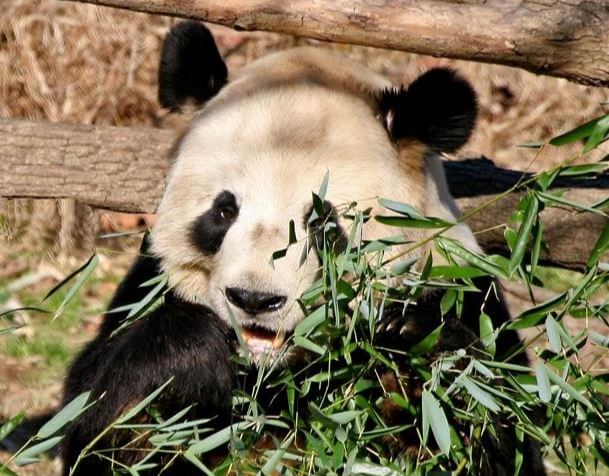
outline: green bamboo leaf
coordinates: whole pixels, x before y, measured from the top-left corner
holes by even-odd
[[[27,448],[16,456],[14,460],[14,463],[19,466],[22,466],[36,462],[40,460],[40,455],[55,447],[64,437],[62,436],[57,436],[41,442]]]
[[[438,218],[429,217],[419,218],[408,217],[388,216],[380,216],[375,216],[375,220],[386,225],[394,227],[419,228],[425,229],[446,228],[455,224]]]
[[[146,294],[146,296],[139,301],[134,305],[126,316],[126,320],[127,320],[135,316],[148,306],[161,292],[165,287],[168,281],[167,275],[164,275],[162,279],[158,282],[154,288]]]
[[[160,273],[158,274],[152,278],[140,284],[138,287],[143,288],[152,286],[167,279],[167,277],[166,273]]]
[[[379,197],[378,202],[382,207],[403,215],[410,217],[423,218],[421,214],[411,206],[407,204],[386,199],[380,198]]]
[[[173,377],[166,382],[150,394],[147,397],[118,418],[115,422],[116,426],[122,424],[129,420],[138,414],[160,395],[165,388],[170,384],[173,379]]]
[[[590,268],[596,263],[600,260],[601,256],[609,249],[609,220],[605,225],[591,252],[587,262],[587,267]]]
[[[310,340],[302,336],[294,336],[293,342],[296,345],[304,348],[320,355],[323,355],[326,351],[324,348],[316,344]]]
[[[457,292],[453,289],[447,289],[444,294],[441,301],[440,306],[442,316],[446,315],[452,308],[455,304],[457,297]]]
[[[443,237],[437,237],[436,241],[438,245],[450,254],[458,257],[478,268],[492,275],[505,278],[509,278],[505,270],[493,263],[489,258],[480,256],[468,250],[455,240]]]
[[[541,148],[546,144],[543,142],[526,142],[528,143],[517,144],[517,147],[526,148],[530,148],[537,149]]]
[[[583,148],[582,153],[586,153],[592,150],[605,139],[606,135],[609,130],[609,114],[599,119],[594,126],[586,143]]]
[[[489,354],[494,356],[496,351],[496,335],[493,326],[491,317],[487,314],[481,311],[479,319],[479,331],[480,339],[486,350]]]
[[[191,453],[186,452],[182,455],[196,467],[208,476],[216,476],[214,472],[209,469],[196,455]]]
[[[339,423],[335,422],[314,403],[310,402],[308,406],[310,412],[313,417],[320,422],[325,426],[334,430],[337,428],[338,424]]]
[[[431,392],[425,389],[422,393],[422,406],[423,430],[424,436],[426,433],[425,428],[431,427],[432,433],[441,451],[448,456],[451,442],[450,437],[450,428],[445,413]]]
[[[352,421],[359,416],[363,414],[363,411],[359,410],[354,410],[348,411],[339,412],[328,415],[331,420],[338,424],[343,425]]]
[[[459,266],[456,265],[452,266],[434,266],[430,274],[431,279],[439,277],[449,279],[468,279],[485,276],[485,272],[477,268],[468,266]]]
[[[543,232],[543,226],[541,221],[537,220],[534,226],[532,231],[533,235],[533,243],[531,249],[531,256],[530,261],[531,265],[529,273],[531,276],[535,276],[540,255],[541,251]]]
[[[365,462],[354,462],[351,469],[351,474],[357,475],[374,476],[399,476],[399,473],[386,466]]]
[[[607,116],[603,115],[579,126],[567,132],[555,137],[549,141],[550,144],[556,146],[561,146],[565,145],[587,138],[591,135],[599,121],[600,121]]]
[[[464,374],[462,374],[458,379],[458,384],[465,388],[472,396],[475,400],[493,412],[500,412],[500,407],[490,393],[487,392],[480,387],[471,379]]]
[[[264,466],[260,470],[262,474],[267,475],[282,474],[279,470],[281,467],[281,462],[287,449],[292,443],[296,434],[291,433],[284,441],[278,449],[272,451],[272,455],[267,461]]]
[[[93,272],[99,263],[99,258],[97,254],[94,254],[85,264],[85,265],[65,279],[45,296],[45,300],[64,284],[77,274],[80,274],[76,282],[68,291],[53,316],[53,320],[62,314],[65,308],[84,284],[89,277]]]
[[[568,199],[556,193],[538,192],[536,194],[546,202],[556,203],[570,207],[580,211],[586,211],[600,216],[607,217],[607,213],[606,213],[599,209],[594,207],[581,204]]]
[[[532,308],[525,311],[510,324],[507,328],[517,330],[532,327],[536,325],[551,311],[563,303],[567,295],[567,291],[553,298]]]
[[[596,174],[603,171],[608,168],[609,165],[605,163],[590,163],[588,164],[583,164],[566,167],[559,169],[559,175],[567,177],[576,177],[584,175]]]
[[[210,451],[228,442],[233,434],[246,428],[250,423],[242,421],[231,425],[201,440],[196,442],[189,447],[185,453],[192,455],[199,455]]]
[[[15,416],[10,419],[0,427],[0,442],[6,439],[14,429],[20,425],[25,418],[25,414],[22,412]]]
[[[522,222],[518,230],[516,241],[511,256],[508,269],[510,277],[520,265],[524,256],[532,229],[538,218],[539,202],[535,195],[528,195],[526,199],[527,201]]]
[[[603,347],[609,347],[609,337],[608,335],[604,335],[593,331],[589,331],[588,334],[592,341],[596,344]],[[2,439],[1,437],[0,440]]]
[[[546,403],[551,400],[551,391],[550,382],[547,369],[542,363],[538,363],[535,367],[535,374],[537,382],[538,392],[540,400]]]
[[[71,273],[61,281],[50,289],[42,300],[45,301],[53,295],[60,289],[68,282],[77,275],[89,266],[94,259],[98,257],[94,253],[83,265]]]
[[[325,200],[327,192],[329,180],[329,169],[324,176],[322,183],[320,187],[318,195],[321,199],[321,200]]]
[[[512,251],[516,242],[517,236],[517,234],[515,230],[507,226],[506,227],[504,231],[504,238],[509,249]]]
[[[17,473],[14,472],[7,467],[5,466],[0,466],[0,476],[18,476]]]
[[[555,321],[551,315],[548,315],[545,322],[545,327],[548,340],[550,347],[553,352],[558,353],[562,350],[562,344],[560,332],[559,328],[559,324]]]
[[[563,391],[571,396],[575,400],[581,403],[587,407],[587,408],[592,409],[593,407],[589,400],[574,388],[567,382],[553,372],[548,369],[547,372],[549,378],[552,382],[560,387]]]
[[[320,324],[326,320],[327,316],[327,310],[325,306],[320,306],[308,316],[299,323],[294,330],[294,336],[301,336],[305,335],[314,329]]]
[[[48,438],[64,427],[67,424],[79,416],[84,411],[91,392],[84,392],[79,395],[70,402],[40,428],[36,435],[37,438],[42,439]]]
[[[412,346],[408,353],[414,355],[419,355],[427,353],[434,348],[438,341],[443,327],[443,323],[435,329],[423,339],[419,342]]]

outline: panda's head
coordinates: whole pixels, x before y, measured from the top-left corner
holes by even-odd
[[[356,201],[359,209],[372,209],[372,214],[379,213],[378,197],[407,203],[426,214],[451,219],[458,213],[447,193],[438,153],[454,151],[467,141],[476,119],[476,97],[470,85],[449,69],[431,69],[407,87],[395,88],[383,78],[357,64],[319,49],[299,48],[275,54],[254,62],[228,78],[227,69],[208,30],[200,24],[189,22],[176,25],[165,39],[159,73],[159,98],[164,107],[177,110],[189,102],[202,107],[174,149],[174,161],[152,235],[153,249],[176,292],[186,300],[208,304],[223,321],[239,326],[255,361],[264,355],[275,355],[303,315],[296,299],[319,277],[320,263],[314,251],[302,262],[302,246],[290,246],[285,256],[272,262],[273,253],[287,247],[291,227],[301,244],[311,237],[307,224],[312,210],[312,192],[317,192],[327,173],[329,177],[325,206],[336,211]],[[368,220],[361,231],[361,238],[368,240],[397,234],[375,220]],[[450,232],[475,246],[470,230],[458,226]],[[337,213],[332,213],[339,234],[349,227]],[[417,239],[422,236],[407,230],[407,238]]]

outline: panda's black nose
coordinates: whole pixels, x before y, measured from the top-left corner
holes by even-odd
[[[276,295],[264,292],[254,291],[241,288],[232,288],[226,288],[226,296],[231,303],[248,313],[254,315],[277,310],[284,306],[287,299],[286,296]]]

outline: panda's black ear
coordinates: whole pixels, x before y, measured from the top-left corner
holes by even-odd
[[[193,101],[196,105],[200,105],[215,95],[227,83],[227,68],[208,29],[200,23],[188,21],[175,24],[165,38],[163,44],[159,68],[159,101],[162,106],[176,111],[188,101]]]
[[[410,86],[397,89],[389,89],[380,94],[379,107],[391,137],[395,140],[411,138],[422,142],[438,152],[453,152],[466,143],[474,127],[477,114],[477,102],[476,95],[470,84],[450,69],[436,68],[428,71],[416,79]]]

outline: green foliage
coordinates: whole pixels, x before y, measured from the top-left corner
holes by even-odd
[[[381,199],[378,203],[388,211],[376,220],[396,228],[396,236],[367,243],[358,239],[357,231],[370,216],[351,204],[340,211],[353,225],[345,252],[335,253],[332,244],[333,224],[321,222],[326,238],[318,247],[322,265],[319,279],[300,297],[305,316],[291,335],[291,343],[310,351],[312,361],[303,369],[261,367],[252,395],[240,391],[234,396],[235,422],[217,432],[211,432],[208,420],[188,421],[189,407],[164,420],[153,404],[168,382],[115,421],[85,448],[81,457],[94,450],[111,458],[111,452],[93,448],[112,429],[133,430],[132,449],[144,433],[149,446],[147,455],[132,468],[116,467],[116,474],[134,474],[154,467],[153,455],[180,453],[205,474],[244,473],[397,475],[447,471],[468,474],[477,472],[475,452],[482,437],[500,420],[514,426],[521,443],[526,435],[539,443],[554,466],[569,473],[584,474],[609,465],[609,373],[591,372],[581,364],[580,349],[589,342],[609,354],[609,338],[585,327],[573,336],[564,322],[574,316],[607,325],[608,299],[593,299],[606,292],[609,281],[609,264],[602,261],[609,246],[609,224],[595,243],[584,275],[575,275],[556,297],[528,309],[503,328],[494,328],[490,317],[482,308],[478,319],[481,347],[440,353],[435,351],[442,325],[408,350],[384,348],[375,344],[376,327],[386,307],[394,301],[412,307],[424,288],[443,289],[442,314],[460,307],[465,293],[477,292],[471,278],[485,276],[517,280],[529,286],[553,275],[539,264],[545,246],[539,213],[547,206],[606,215],[607,200],[591,205],[576,204],[549,188],[558,176],[587,176],[604,171],[604,164],[557,167],[518,184],[527,189],[503,234],[511,256],[483,255],[442,234],[456,224],[421,215],[409,205]],[[81,395],[45,426],[34,440],[14,457],[15,463],[29,463],[62,438],[55,435],[84,409],[89,396]],[[537,329],[538,336],[528,342],[533,357],[531,368],[505,360],[494,360],[497,340],[506,329]],[[585,139],[584,153],[608,138],[609,122],[606,115],[549,142],[554,146]],[[167,278],[162,276],[147,284],[151,293],[130,308],[128,321],[142,317],[161,299]],[[265,414],[254,398],[262,387],[287,397],[288,407],[278,415]],[[326,175],[319,194],[313,194],[314,214],[310,223],[324,218],[324,196],[331,182]],[[428,229],[428,239],[412,244],[398,235],[407,228]],[[396,454],[395,440],[405,435],[420,447],[418,453]],[[399,424],[388,424],[382,413],[388,403],[408,416]],[[227,445],[225,457],[211,469],[207,455]],[[270,449],[252,450],[264,434],[274,443]],[[425,251],[433,247],[445,262],[436,264]],[[417,267],[412,252],[429,256],[421,269]],[[398,387],[389,389],[382,378],[394,374]],[[0,433],[9,434],[21,416],[1,427]],[[135,423],[136,416],[147,411],[149,424]],[[522,452],[513,455],[516,469],[522,464]],[[77,294],[68,292],[58,307],[67,309],[66,299]],[[77,285],[93,264],[83,266]],[[288,246],[299,246],[292,231]],[[282,259],[286,250],[279,250],[271,259]],[[547,337],[548,346],[538,345],[541,336]],[[247,358],[236,365],[248,367]],[[418,397],[410,385],[420,387]],[[311,247],[304,243],[303,257]],[[514,348],[512,357],[524,350]]]

